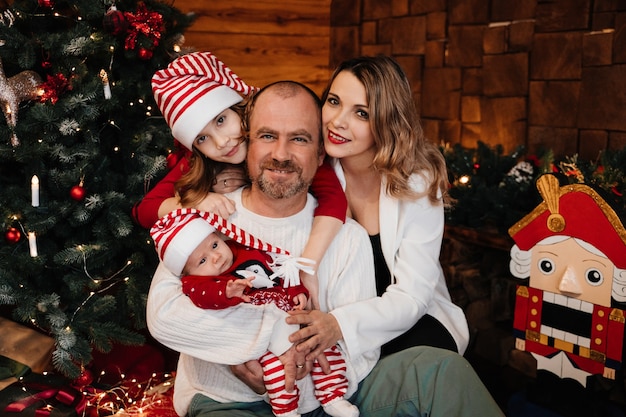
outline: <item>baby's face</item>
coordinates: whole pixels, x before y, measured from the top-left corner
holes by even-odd
[[[242,135],[241,124],[241,119],[237,112],[229,108],[219,114],[205,126],[194,141],[194,146],[204,155],[208,158],[214,161],[234,164],[238,164],[244,161],[247,151],[247,143],[241,140]]]
[[[233,262],[233,254],[230,248],[216,233],[212,233],[203,240],[190,255],[183,271],[184,275],[213,276],[220,275],[230,268]]]

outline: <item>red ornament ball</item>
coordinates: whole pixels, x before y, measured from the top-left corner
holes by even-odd
[[[152,50],[144,48],[139,48],[137,52],[139,58],[143,60],[149,60],[152,58],[153,54]]]
[[[166,165],[168,170],[170,170],[174,168],[178,162],[179,160],[179,155],[176,153],[170,153],[166,158]]]
[[[14,227],[10,227],[5,234],[5,237],[6,241],[13,244],[18,242],[21,238],[21,234],[20,230]]]
[[[38,2],[39,6],[43,7],[50,8],[54,7],[54,2],[51,0],[38,0]]]
[[[93,382],[94,379],[91,371],[87,369],[84,369],[81,374],[80,376],[79,376],[73,381],[76,386],[81,387],[85,387],[89,385]]]
[[[128,27],[128,22],[122,12],[116,9],[108,10],[103,19],[103,27],[105,31],[114,35],[118,35],[122,34],[126,32]]]
[[[85,188],[81,185],[76,185],[71,188],[70,193],[70,197],[74,200],[79,202],[84,200],[86,193],[86,192]]]

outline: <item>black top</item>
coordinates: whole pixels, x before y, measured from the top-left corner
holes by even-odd
[[[385,356],[414,346],[423,345],[433,346],[448,349],[457,352],[457,347],[453,338],[447,329],[436,319],[430,315],[426,314],[410,329],[405,333],[383,345],[381,349],[381,355]],[[387,287],[391,284],[391,275],[384,258],[379,234],[369,236],[373,250],[376,279],[376,285],[377,295],[380,296],[385,292]]]

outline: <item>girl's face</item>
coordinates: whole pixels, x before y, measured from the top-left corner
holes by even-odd
[[[185,275],[214,276],[221,275],[232,266],[233,260],[233,254],[230,248],[216,233],[212,233],[203,240],[194,250],[190,255],[187,261],[183,271]]]
[[[370,125],[367,97],[364,85],[350,71],[342,71],[335,78],[332,83],[326,100],[323,104],[322,113],[322,122],[324,133],[325,152],[332,157],[341,158],[367,154],[372,157],[375,151],[375,144]]]
[[[247,151],[247,143],[241,140],[241,118],[236,112],[229,108],[220,113],[203,128],[194,141],[194,146],[204,155],[208,158],[214,161],[234,164],[238,164],[244,161]]]

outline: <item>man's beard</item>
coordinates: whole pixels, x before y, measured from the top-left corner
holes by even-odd
[[[251,178],[252,182],[257,185],[262,192],[272,198],[279,199],[290,198],[302,192],[306,192],[311,184],[311,179],[308,180],[302,177],[302,169],[288,160],[280,162],[275,160],[266,162],[261,165],[261,174],[255,178]],[[268,179],[263,175],[267,169],[274,170],[288,170],[298,173],[297,177],[294,181],[284,182],[276,182]]]

